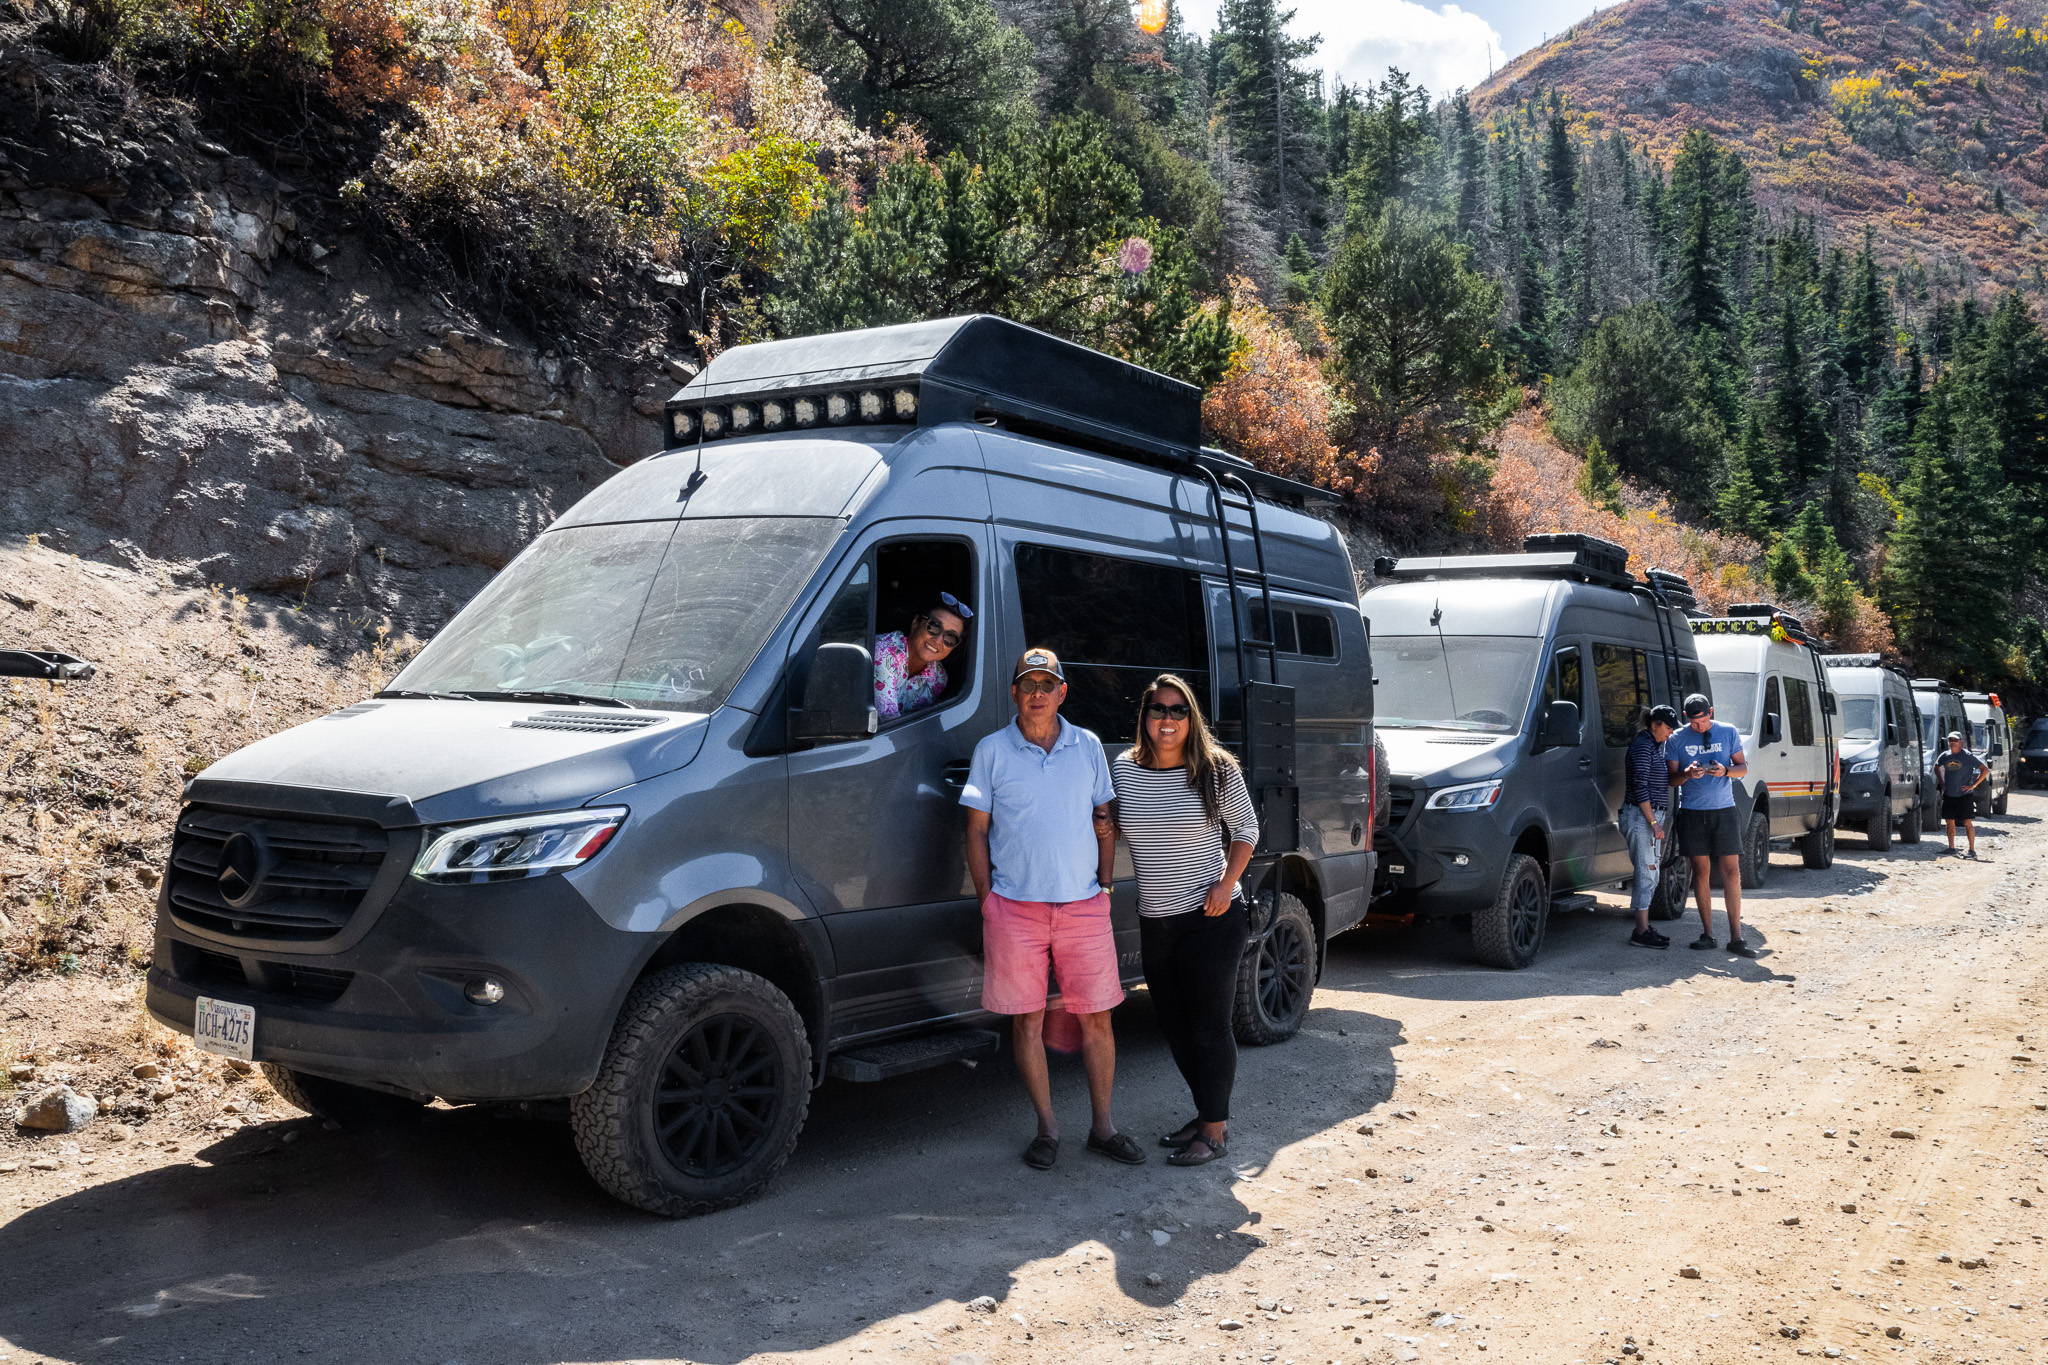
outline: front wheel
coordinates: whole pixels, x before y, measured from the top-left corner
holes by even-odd
[[[596,1182],[622,1202],[671,1218],[694,1215],[744,1202],[763,1189],[790,1156],[807,1115],[812,1054],[802,1020],[786,996],[762,977],[731,966],[682,963],[654,972],[636,986],[624,1004],[592,1087],[571,1099],[572,1132],[579,1154]]]
[[[1522,969],[1533,963],[1546,933],[1549,910],[1548,886],[1544,871],[1534,858],[1522,853],[1509,856],[1495,901],[1472,915],[1471,933],[1475,955],[1484,964],[1509,969]]]
[[[1836,833],[1832,823],[1825,823],[1798,840],[1804,866],[1809,869],[1824,870],[1832,866],[1834,858]]]
[[[1740,871],[1744,888],[1762,888],[1768,882],[1770,845],[1768,819],[1762,811],[1752,812],[1745,828],[1741,852]]]
[[[2003,816],[2007,814],[2009,807],[2009,789],[2000,793],[1994,800],[1992,810],[1993,815]]]
[[[1691,865],[1689,859],[1674,851],[1673,855],[1664,863],[1649,911],[1649,918],[1654,921],[1670,922],[1681,919],[1685,914],[1691,889]],[[1671,845],[1676,850],[1675,835]]]
[[[1234,1003],[1233,1026],[1238,1042],[1260,1047],[1280,1042],[1296,1034],[1309,1008],[1318,973],[1317,935],[1306,907],[1296,896],[1282,893],[1266,930],[1249,944],[1240,963]]]
[[[1880,852],[1887,851],[1891,847],[1893,832],[1893,818],[1890,813],[1890,799],[1886,795],[1880,803],[1880,813],[1873,815],[1866,824],[1866,831],[1871,849]]]

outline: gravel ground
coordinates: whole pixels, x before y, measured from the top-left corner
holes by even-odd
[[[110,1143],[105,1125],[0,1149],[0,1360],[157,1361],[1123,1361],[1739,1361],[1802,1357],[1949,1363],[2048,1360],[2041,1007],[2048,994],[2047,799],[2028,793],[1983,828],[1984,861],[1939,858],[1940,840],[1876,856],[1851,838],[1825,874],[1782,852],[1748,913],[1760,960],[1690,950],[1638,951],[1614,907],[1557,917],[1538,966],[1513,974],[1469,966],[1450,931],[1340,939],[1302,1036],[1243,1056],[1230,1161],[1197,1170],[1117,1167],[1070,1144],[1051,1173],[1018,1162],[1029,1118],[1006,1064],[955,1068],[819,1093],[804,1143],[780,1181],[755,1205],[691,1222],[665,1223],[612,1206],[581,1173],[562,1125],[538,1117],[436,1108],[410,1127],[352,1132],[287,1118],[257,1080],[204,1071],[181,1096],[187,1126]],[[1120,1122],[1146,1140],[1184,1118],[1186,1100],[1140,994],[1121,1013]],[[1060,1073],[1062,1108],[1075,1134],[1086,1120],[1078,1067]]]

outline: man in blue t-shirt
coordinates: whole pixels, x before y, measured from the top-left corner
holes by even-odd
[[[1741,919],[1741,823],[1734,802],[1733,779],[1746,775],[1746,756],[1737,730],[1713,720],[1714,708],[1706,696],[1696,693],[1686,697],[1681,708],[1686,725],[1672,734],[1664,746],[1671,783],[1679,805],[1674,828],[1682,851],[1691,860],[1696,896],[1704,929],[1690,947],[1710,950],[1717,944],[1712,930],[1711,886],[1713,865],[1718,862],[1729,929],[1727,951],[1746,958],[1756,955],[1743,939]]]

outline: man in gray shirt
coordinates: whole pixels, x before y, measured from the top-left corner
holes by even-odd
[[[1970,858],[1976,858],[1974,822],[1976,789],[1989,777],[1989,769],[1982,759],[1965,747],[1962,732],[1952,731],[1947,736],[1947,751],[1936,759],[1934,766],[1942,797],[1942,813],[1950,855],[1956,853],[1956,829],[1959,821],[1966,831]]]

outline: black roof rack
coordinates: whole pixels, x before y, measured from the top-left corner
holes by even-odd
[[[1327,490],[1261,471],[1244,459],[1201,446],[1201,392],[1195,386],[996,315],[974,315],[744,345],[722,352],[668,401],[665,443],[672,451],[722,437],[860,424],[936,425],[964,421],[988,422],[1144,463],[1179,469],[1200,465],[1243,479],[1263,499],[1296,505],[1339,500]]]
[[[1388,558],[1375,560],[1376,577],[1395,580],[1431,580],[1477,578],[1556,578],[1631,591],[1638,585],[1626,570],[1627,552],[1618,544],[1578,533],[1546,533],[1525,537],[1523,553]]]
[[[1961,691],[1945,680],[1936,678],[1913,678],[1911,684],[1913,688],[1941,691],[1956,692]]]

